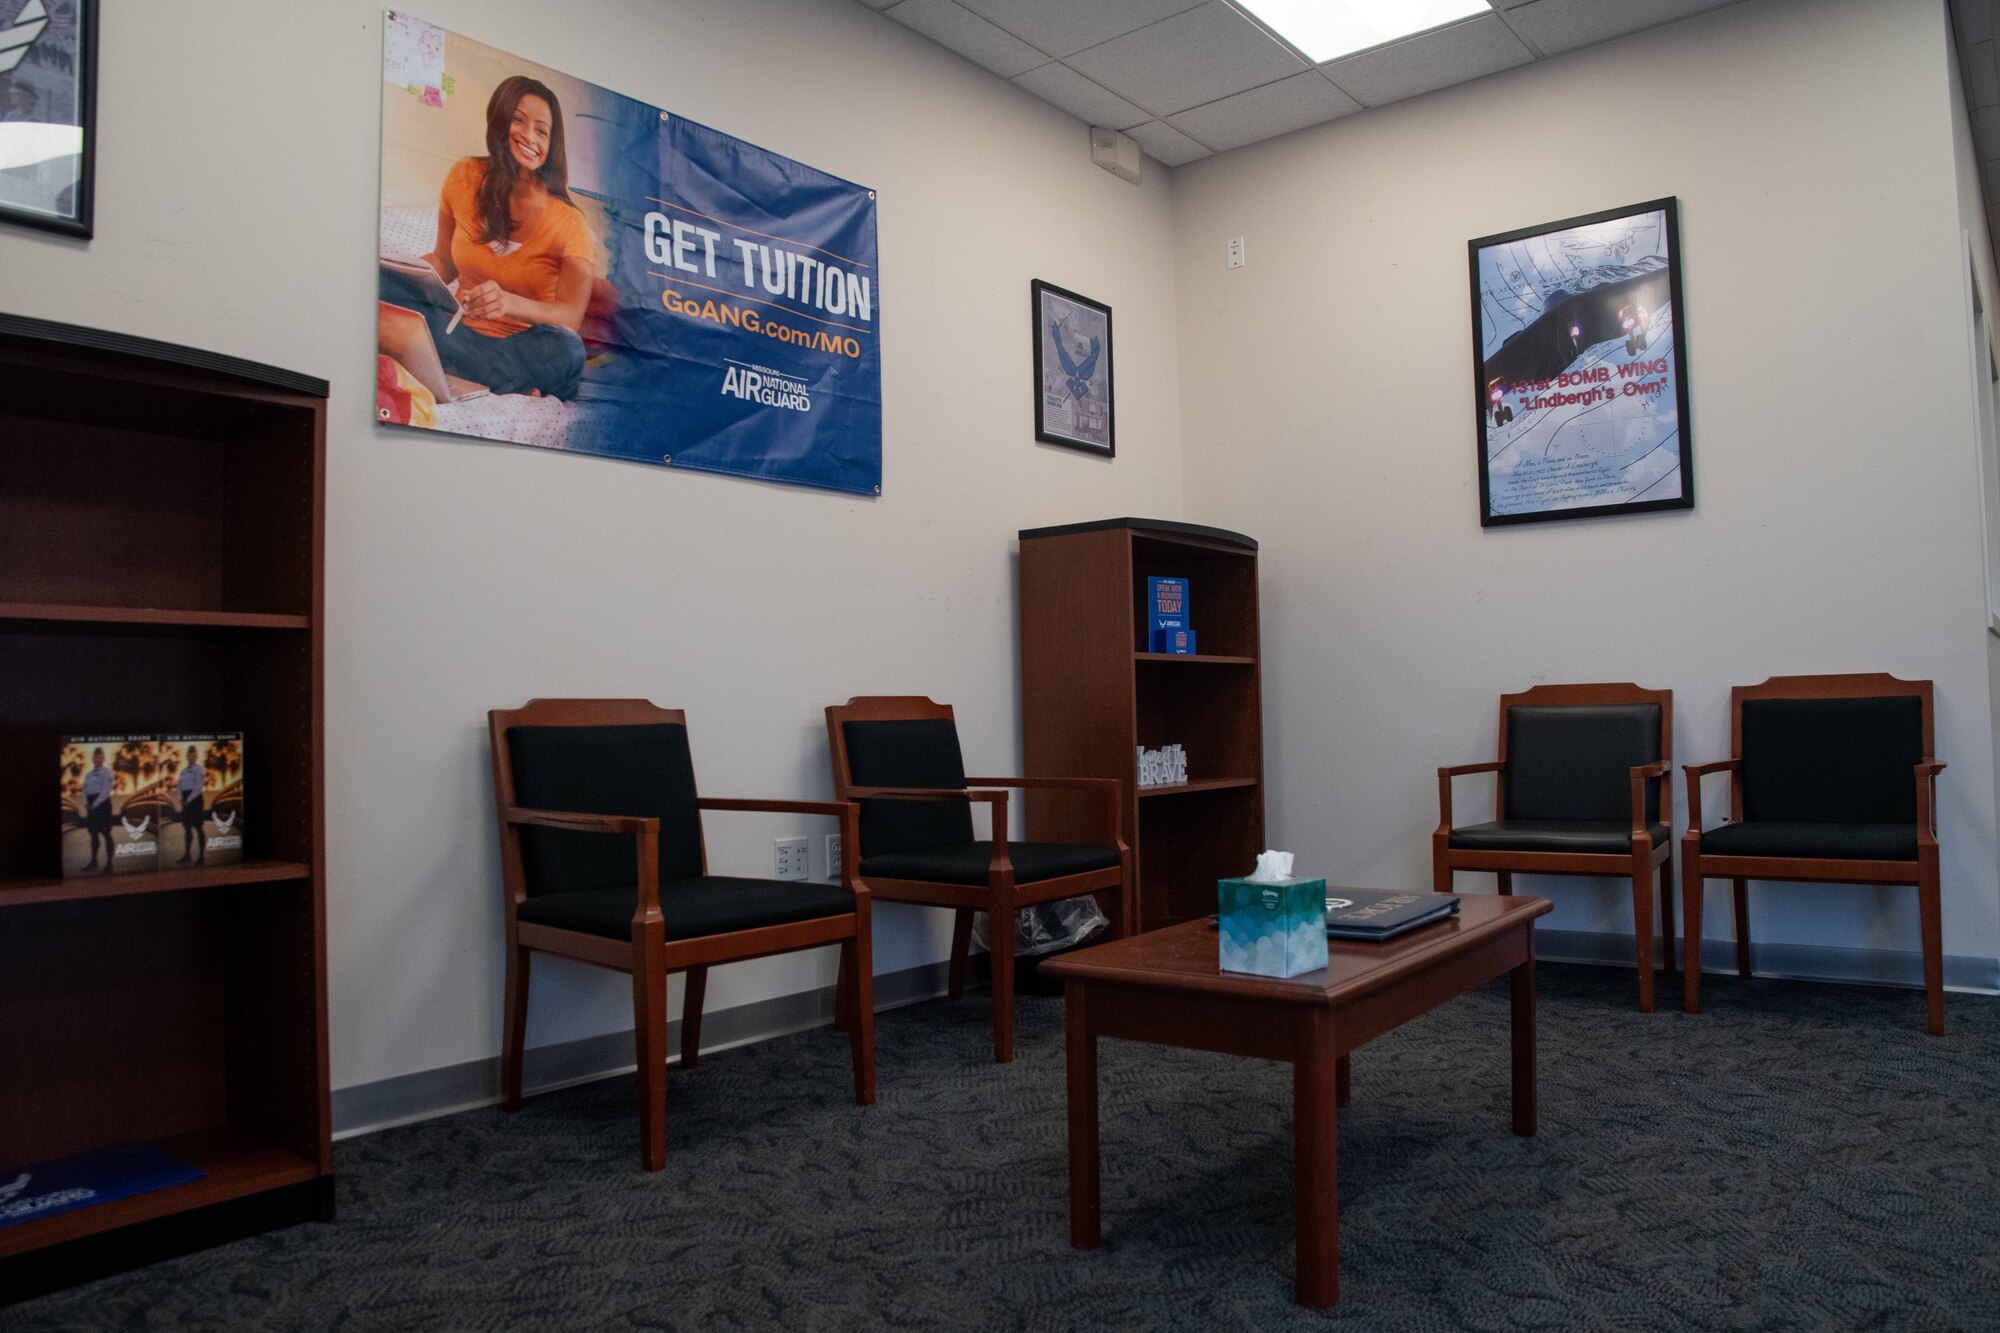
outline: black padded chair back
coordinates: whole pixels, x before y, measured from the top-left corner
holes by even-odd
[[[954,722],[947,718],[847,721],[842,724],[851,784],[860,787],[961,790],[966,786],[964,765]],[[859,801],[860,856],[864,858],[973,841],[973,822],[969,807],[962,803],[903,801],[876,798]]]
[[[1922,700],[1914,696],[1744,700],[1741,705],[1742,812],[1746,821],[1849,823],[1915,823],[1916,817],[1915,765],[1923,760]]]
[[[1511,707],[1507,713],[1505,817],[1509,819],[1575,821],[1630,821],[1630,768],[1660,759],[1661,707],[1648,703]],[[1646,823],[1657,822],[1659,806],[1658,781],[1646,783]]]
[[[513,727],[507,730],[516,802],[524,808],[659,818],[659,875],[662,882],[695,877],[702,874],[699,813],[686,727],[672,724]],[[526,826],[520,834],[527,895],[626,888],[636,885],[636,853],[630,838]]]

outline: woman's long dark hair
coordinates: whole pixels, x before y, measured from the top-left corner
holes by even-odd
[[[554,91],[540,81],[520,74],[501,81],[488,100],[486,125],[487,167],[477,193],[484,242],[507,242],[511,237],[512,222],[510,204],[513,191],[526,175],[510,151],[509,134],[512,118],[522,97],[533,94],[546,102],[551,112],[550,140],[544,163],[535,174],[553,197],[570,203],[567,191],[567,160],[561,105]]]

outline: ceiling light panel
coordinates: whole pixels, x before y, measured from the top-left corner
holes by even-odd
[[[1231,0],[1235,4],[1315,63],[1321,63],[1492,11],[1487,0]]]

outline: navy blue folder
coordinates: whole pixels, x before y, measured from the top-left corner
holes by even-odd
[[[1330,937],[1365,940],[1384,940],[1456,914],[1459,908],[1458,896],[1427,891],[1398,891],[1351,889],[1328,889],[1326,919],[1327,932]]]

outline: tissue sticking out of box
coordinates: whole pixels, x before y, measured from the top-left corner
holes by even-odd
[[[1294,858],[1293,853],[1268,850],[1258,854],[1256,866],[1249,878],[1252,882],[1271,882],[1289,879],[1292,874]]]

